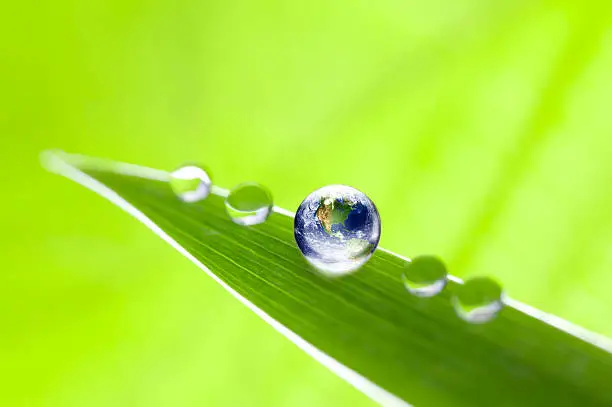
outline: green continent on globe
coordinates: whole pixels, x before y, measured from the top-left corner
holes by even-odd
[[[344,223],[353,209],[354,204],[352,202],[344,200],[340,201],[329,198],[321,198],[319,206],[316,212],[316,215],[319,220],[328,234],[332,234],[332,226],[335,224],[344,224]]]

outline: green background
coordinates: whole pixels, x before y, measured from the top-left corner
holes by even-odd
[[[0,210],[2,268],[0,286],[0,406],[236,406],[372,406],[372,402],[299,351],[143,226],[89,191],[43,171],[37,159],[41,149],[56,148],[168,169],[192,160],[210,167],[214,182],[226,188],[250,179],[268,185],[278,205],[293,210],[308,193],[324,184],[345,183],[363,190],[376,202],[383,220],[382,246],[406,255],[435,254],[443,258],[455,276],[489,275],[498,278],[511,296],[604,334],[611,335],[612,241],[612,114],[612,9],[603,2],[477,1],[260,1],[92,1],[9,3],[0,15],[0,142],[3,188]]]

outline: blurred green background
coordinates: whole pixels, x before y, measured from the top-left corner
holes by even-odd
[[[383,221],[382,246],[406,255],[434,253],[444,258],[453,274],[463,276],[484,274],[498,277],[511,296],[610,336],[612,265],[612,116],[612,9],[607,2],[509,1],[483,2],[470,0],[297,2],[274,0],[217,1],[169,0],[76,1],[3,3],[0,19],[0,137],[3,189],[0,206],[2,269],[0,287],[0,406],[372,406],[372,402],[302,353],[139,223],[84,188],[41,170],[38,151],[55,148],[168,169],[190,160],[208,164],[216,184],[227,187],[248,179],[267,184],[279,205],[293,210],[310,191],[328,183],[346,183],[365,191],[378,205]]]

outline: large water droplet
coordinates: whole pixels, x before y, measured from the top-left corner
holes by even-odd
[[[225,201],[226,210],[232,220],[236,223],[241,225],[250,226],[264,222],[268,217],[272,211],[273,205],[272,197],[269,191],[259,184],[252,182],[240,184],[231,190]]]
[[[182,201],[191,203],[205,199],[209,194],[211,189],[212,183],[208,174],[203,168],[193,165],[188,165],[181,167],[170,174],[170,186],[174,192]]]
[[[381,226],[380,217],[374,203],[363,193],[351,187],[342,185],[331,185],[319,189],[307,196],[298,208],[294,223],[294,234],[298,247],[309,262],[323,273],[329,275],[341,275],[354,271],[364,264],[371,256],[377,247],[380,238]]]
[[[431,297],[441,292],[447,284],[447,271],[443,262],[434,256],[421,256],[415,258],[405,266],[405,270],[402,276],[403,281],[405,286],[411,294],[421,297]]]
[[[503,292],[501,287],[498,283],[491,279],[486,277],[476,277],[467,281],[462,285],[457,286],[452,301],[458,315],[463,319],[471,323],[484,323],[489,321],[494,318],[503,307]]]

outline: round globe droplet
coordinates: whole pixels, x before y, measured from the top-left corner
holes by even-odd
[[[211,189],[212,183],[208,174],[203,168],[193,165],[187,165],[176,170],[170,174],[170,186],[175,194],[183,201],[191,203],[205,199],[209,194]]]
[[[443,262],[436,257],[432,256],[421,256],[415,258],[405,266],[405,270],[402,276],[402,279],[407,290],[412,294],[419,297],[430,297],[436,295],[442,291],[446,285],[447,281],[447,270]]]
[[[484,277],[476,277],[467,281],[462,285],[457,286],[453,298],[453,304],[458,315],[467,322],[478,324],[487,322],[493,319],[503,307],[503,292],[501,286],[492,279]]]
[[[241,184],[232,189],[225,201],[226,210],[231,219],[236,223],[241,225],[248,226],[259,224],[265,221],[272,212],[273,204],[272,197],[268,190],[259,184],[252,182]]]
[[[380,238],[381,226],[380,217],[374,203],[363,193],[351,187],[342,185],[331,185],[319,189],[307,196],[298,208],[294,222],[294,235],[299,248],[307,260],[320,271],[331,276],[341,275],[354,271],[364,264],[371,257],[377,246]]]

